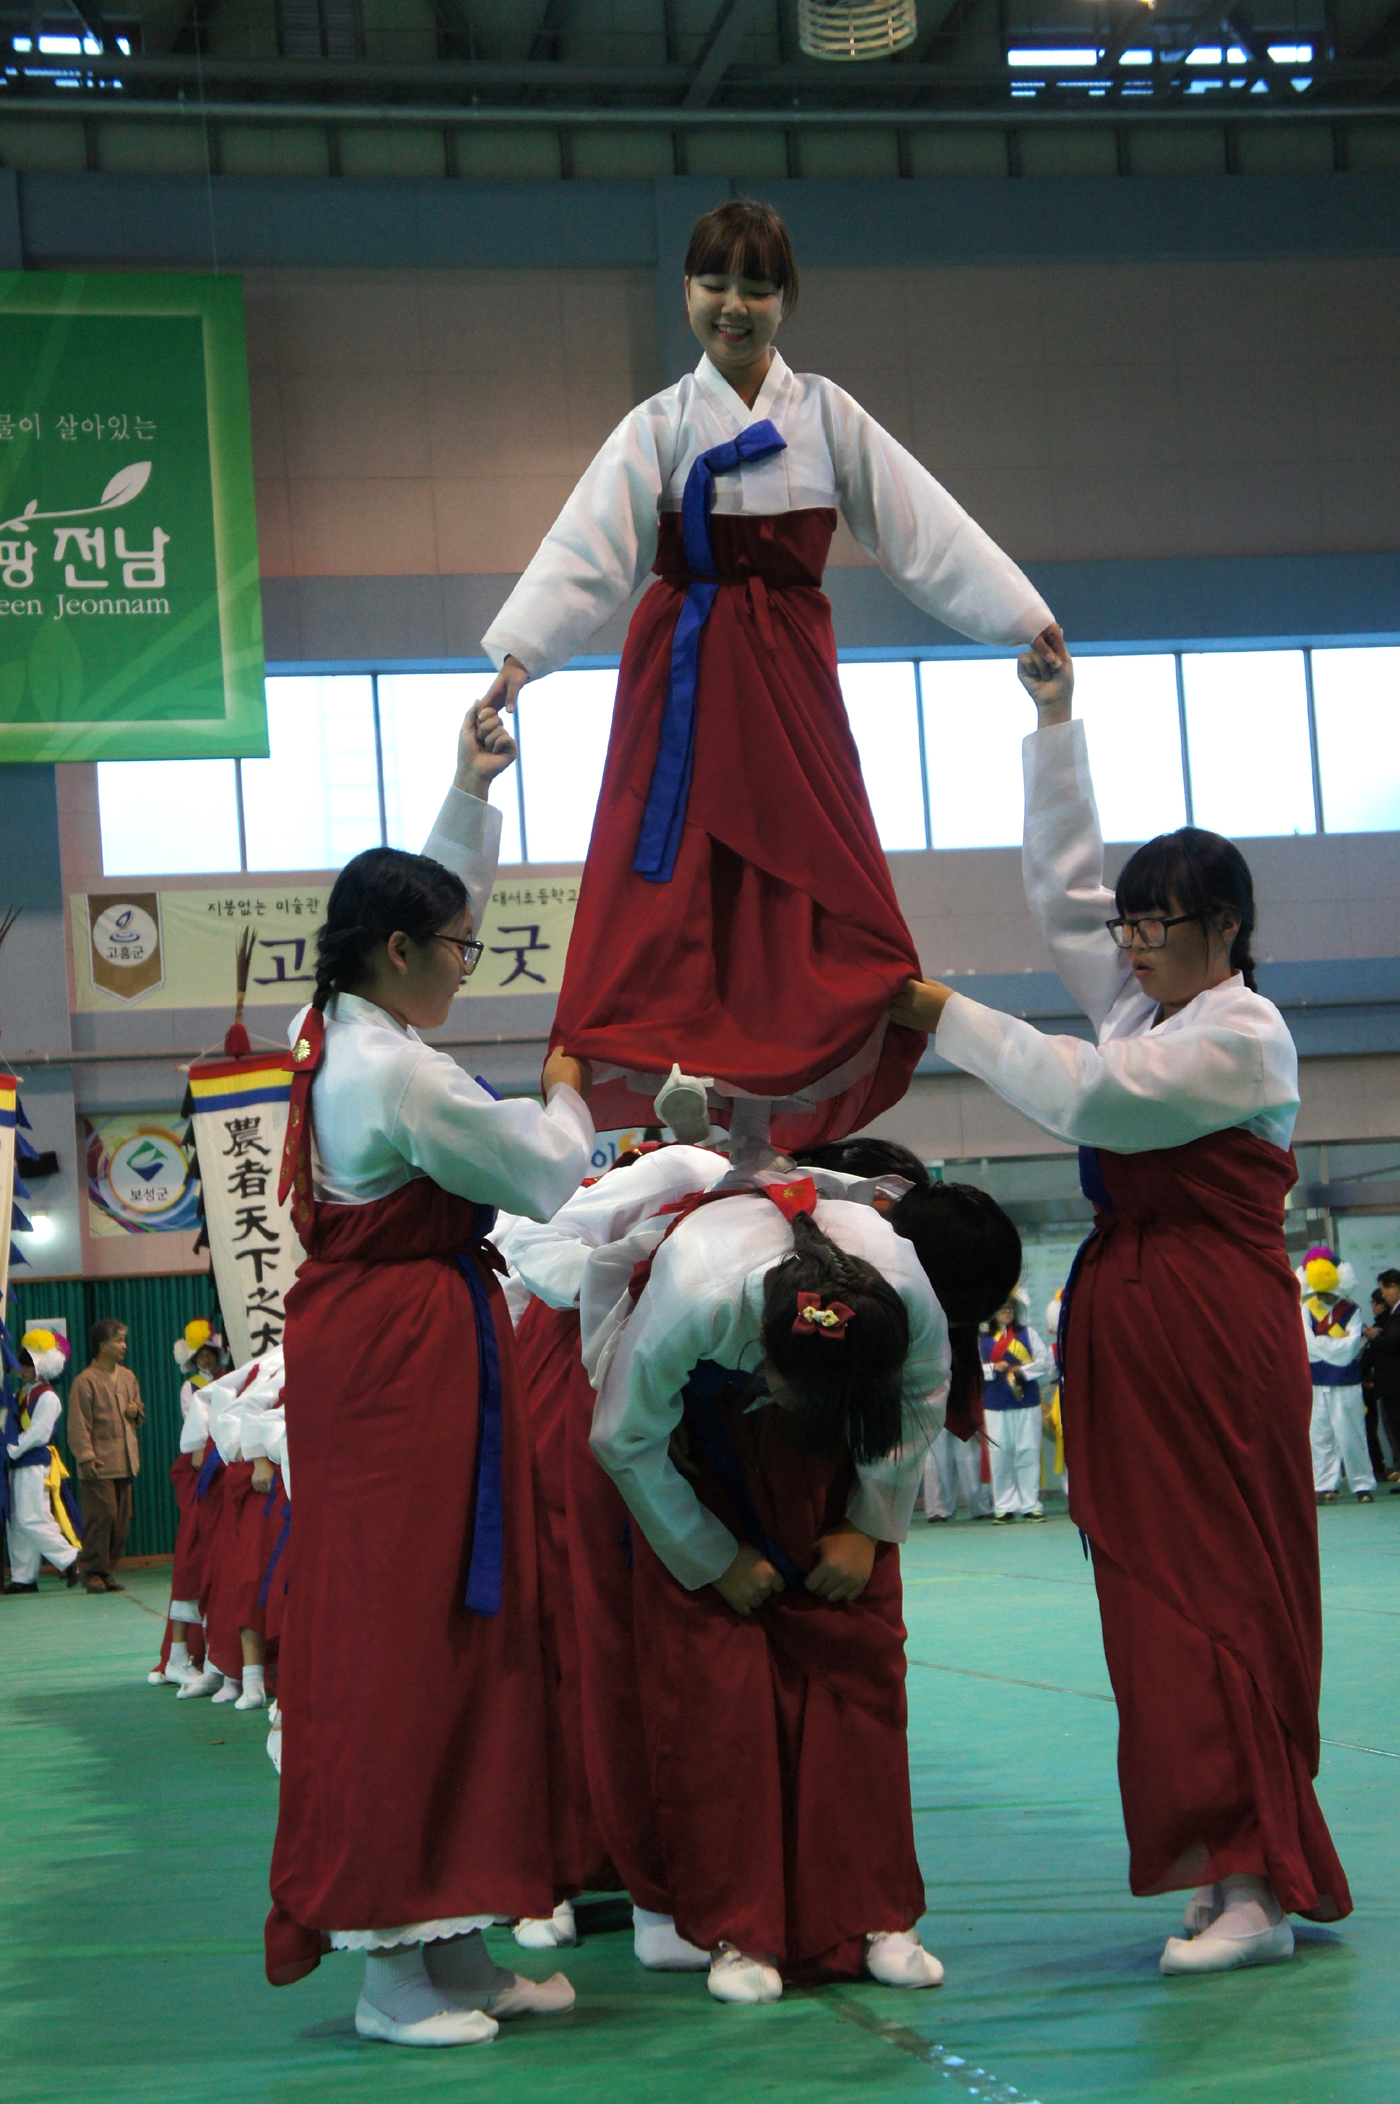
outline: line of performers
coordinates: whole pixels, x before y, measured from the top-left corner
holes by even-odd
[[[1311,1382],[1282,1228],[1298,1096],[1296,1052],[1278,1011],[1253,989],[1251,875],[1232,844],[1190,827],[1140,848],[1110,891],[1068,651],[1035,588],[916,460],[837,386],[788,369],[772,341],[799,288],[791,240],[771,208],[735,199],[697,223],[684,293],[702,355],[696,371],[631,413],[600,451],[485,640],[500,674],[463,726],[458,773],[421,856],[371,849],[340,872],[319,937],[315,999],[292,1026],[292,1093],[282,1177],[308,1256],[288,1296],[280,1409],[295,1493],[279,1651],[282,1765],[265,1967],[276,1986],[298,1981],[333,1951],[363,1954],[359,2034],[410,2046],[471,2044],[514,2014],[568,2007],[567,1980],[527,1981],[493,1963],[480,1932],[505,1919],[539,1942],[568,1943],[568,1903],[608,1866],[633,1899],[640,1962],[701,1970],[721,2004],[775,2001],[787,1979],[872,1977],[900,1989],[934,1986],[909,1792],[899,1550],[933,1439],[976,1435],[984,1382],[977,1335],[1016,1287],[1016,1230],[985,1194],[952,1184],[889,1187],[829,1153],[902,1096],[928,1043],[1060,1141],[1077,1144],[1097,1223],[1072,1275],[1060,1336],[1071,1509],[1091,1552],[1120,1724],[1119,1770],[1134,1892],[1191,1894],[1162,1970],[1212,1973],[1291,1957],[1290,1913],[1336,1921],[1351,1903],[1317,1800],[1320,1598],[1308,1436]],[[843,702],[822,569],[839,512],[862,548],[918,605],[977,642],[1016,645],[1039,724],[1024,746],[1029,910],[1091,1030],[1052,1037],[923,977],[877,836]],[[579,652],[653,571],[623,651],[613,729],[540,1100],[499,1100],[419,1035],[441,1025],[477,955],[501,829],[490,787],[515,756],[504,720],[523,685]],[[666,1123],[678,1140],[587,1185],[596,1131]],[[500,1281],[506,1254],[527,1301],[514,1328]]]

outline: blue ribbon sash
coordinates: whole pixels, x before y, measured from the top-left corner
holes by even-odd
[[[197,1480],[196,1489],[196,1497],[198,1501],[203,1501],[215,1477],[224,1465],[216,1445],[210,1440]]]
[[[289,1537],[291,1522],[291,1504],[287,1502],[279,1534],[269,1559],[257,1597],[257,1604],[260,1609],[266,1606],[273,1576]],[[270,1517],[279,1486],[275,1483],[266,1496],[265,1514]]]
[[[748,1541],[777,1569],[787,1585],[802,1590],[806,1579],[780,1544],[763,1528],[729,1431],[719,1408],[719,1398],[727,1388],[739,1385],[734,1372],[713,1362],[701,1360],[692,1371],[685,1390],[685,1418],[695,1432],[704,1453],[740,1518]]]
[[[479,1433],[476,1467],[473,1533],[465,1596],[467,1611],[484,1617],[500,1613],[503,1599],[504,1531],[503,1440],[503,1387],[499,1351],[488,1290],[472,1250],[458,1250],[454,1257],[472,1296],[477,1336]]]
[[[689,470],[682,500],[682,533],[690,580],[674,633],[667,694],[662,717],[660,737],[632,866],[634,872],[648,881],[666,884],[672,880],[688,803],[694,755],[699,643],[719,588],[708,520],[714,499],[715,476],[764,459],[786,449],[786,443],[771,421],[765,419],[747,427],[736,439],[702,453]]]

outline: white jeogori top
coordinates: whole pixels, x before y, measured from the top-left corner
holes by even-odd
[[[1297,1051],[1279,1010],[1234,975],[1159,1023],[1157,1005],[1141,992],[1104,924],[1116,911],[1113,893],[1103,883],[1103,845],[1089,769],[1083,722],[1078,720],[1031,733],[1023,747],[1026,799],[1023,863],[1026,897],[1061,978],[1096,1028],[1098,1043],[1041,1032],[1029,1024],[956,994],[947,1002],[935,1037],[936,1051],[952,1064],[981,1078],[1006,1102],[1064,1141],[1128,1154],[1179,1146],[1218,1131],[1241,1128],[1285,1149],[1290,1145],[1299,1104]]]
[[[257,1359],[231,1371],[199,1393],[206,1407],[208,1435],[226,1464],[241,1460],[256,1460],[266,1452],[257,1430],[264,1412],[278,1403],[285,1377],[284,1354],[278,1347]]]
[[[580,1302],[585,1365],[599,1390],[590,1443],[655,1551],[681,1584],[692,1591],[722,1575],[738,1550],[734,1535],[704,1506],[670,1459],[669,1438],[683,1416],[683,1389],[693,1367],[704,1359],[749,1375],[760,1368],[764,1280],[792,1249],[792,1229],[776,1206],[757,1194],[739,1194],[696,1211],[658,1248],[672,1217],[650,1218],[587,1256]],[[951,1361],[946,1319],[913,1250],[869,1204],[818,1197],[814,1220],[833,1241],[876,1267],[900,1295],[909,1317],[910,1345],[904,1368],[904,1441],[883,1461],[860,1466],[846,1512],[855,1525],[877,1540],[902,1541],[907,1533],[926,1452],[942,1425]],[[629,1180],[661,1174],[673,1192],[678,1166],[666,1161],[676,1148],[602,1180],[596,1191],[615,1185],[619,1225],[635,1212],[642,1191]],[[633,1266],[655,1252],[650,1282],[634,1306],[627,1293]],[[709,1188],[709,1172],[690,1188]]]
[[[432,1048],[375,1004],[355,995],[334,996],[326,1008],[323,1063],[311,1087],[317,1199],[360,1205],[386,1196],[421,1176],[458,1196],[536,1218],[548,1217],[577,1187],[589,1164],[596,1137],[586,1105],[571,1087],[556,1084],[543,1108],[536,1099],[495,1099],[446,1053]],[[422,851],[458,873],[467,887],[474,926],[480,926],[495,874],[501,816],[488,803],[452,789]],[[295,1043],[306,1009],[289,1026],[289,1042]]]
[[[987,643],[1030,643],[1054,617],[1029,580],[935,479],[843,390],[820,376],[793,373],[775,351],[766,380],[751,410],[705,356],[692,374],[630,411],[597,454],[483,640],[497,667],[512,654],[537,678],[563,665],[638,588],[656,560],[659,512],[679,510],[688,473],[699,454],[733,439],[751,424],[771,419],[786,442],[786,451],[716,477],[714,513],[769,516],[811,508],[838,508],[858,543],[913,602],[965,636]]]

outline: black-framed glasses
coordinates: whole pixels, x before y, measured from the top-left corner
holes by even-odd
[[[1174,926],[1198,921],[1200,916],[1183,914],[1171,917],[1155,916],[1111,919],[1104,924],[1119,948],[1128,950],[1137,938],[1145,949],[1156,950],[1165,948],[1169,930]]]
[[[484,951],[484,942],[474,938],[459,938],[439,933],[433,938],[451,946],[458,952],[463,978],[472,976]]]

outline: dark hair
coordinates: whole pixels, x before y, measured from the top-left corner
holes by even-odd
[[[1389,1268],[1378,1274],[1377,1286],[1386,1285],[1400,1286],[1400,1270]]]
[[[367,850],[348,862],[336,878],[317,940],[314,1005],[322,1009],[333,992],[350,992],[362,981],[371,952],[397,930],[424,944],[467,906],[467,891],[461,879],[433,858],[383,847]]]
[[[89,1334],[90,1352],[94,1358],[99,1354],[102,1346],[127,1329],[128,1325],[117,1317],[98,1318],[90,1327]]]
[[[37,1373],[31,1352],[22,1345],[18,1349],[17,1358],[20,1368],[27,1366],[31,1374]]]
[[[981,1393],[983,1378],[977,1328],[1013,1297],[1022,1267],[1022,1242],[1014,1224],[989,1193],[975,1186],[953,1182],[931,1182],[905,1194],[887,1216],[896,1232],[910,1240],[947,1319],[953,1355],[949,1404],[970,1408]]]
[[[926,1185],[930,1180],[927,1168],[911,1150],[896,1142],[871,1136],[859,1135],[796,1152],[792,1157],[795,1164],[805,1167],[820,1167],[869,1179],[896,1175],[917,1186]]]
[[[847,1453],[857,1463],[876,1462],[899,1445],[903,1436],[902,1371],[909,1345],[908,1315],[897,1292],[875,1267],[843,1250],[802,1212],[792,1220],[794,1251],[766,1275],[761,1335],[766,1356],[796,1393],[791,1423],[799,1445],[809,1453],[834,1457]],[[813,1328],[805,1334],[797,1331],[800,1292],[819,1292],[825,1305],[839,1300],[852,1310],[845,1337],[834,1339]]]
[[[1257,992],[1251,944],[1257,920],[1252,876],[1246,860],[1234,843],[1215,833],[1191,826],[1158,836],[1138,848],[1123,867],[1114,892],[1119,915],[1146,914],[1165,909],[1175,899],[1178,912],[1192,916],[1205,929],[1215,926],[1222,910],[1236,915],[1240,922],[1228,955],[1231,969],[1241,973],[1248,988]]]
[[[710,273],[730,273],[750,279],[770,282],[782,292],[784,318],[796,309],[799,291],[799,274],[791,237],[782,217],[771,207],[750,198],[728,200],[702,215],[693,229],[683,268],[687,278]]]

